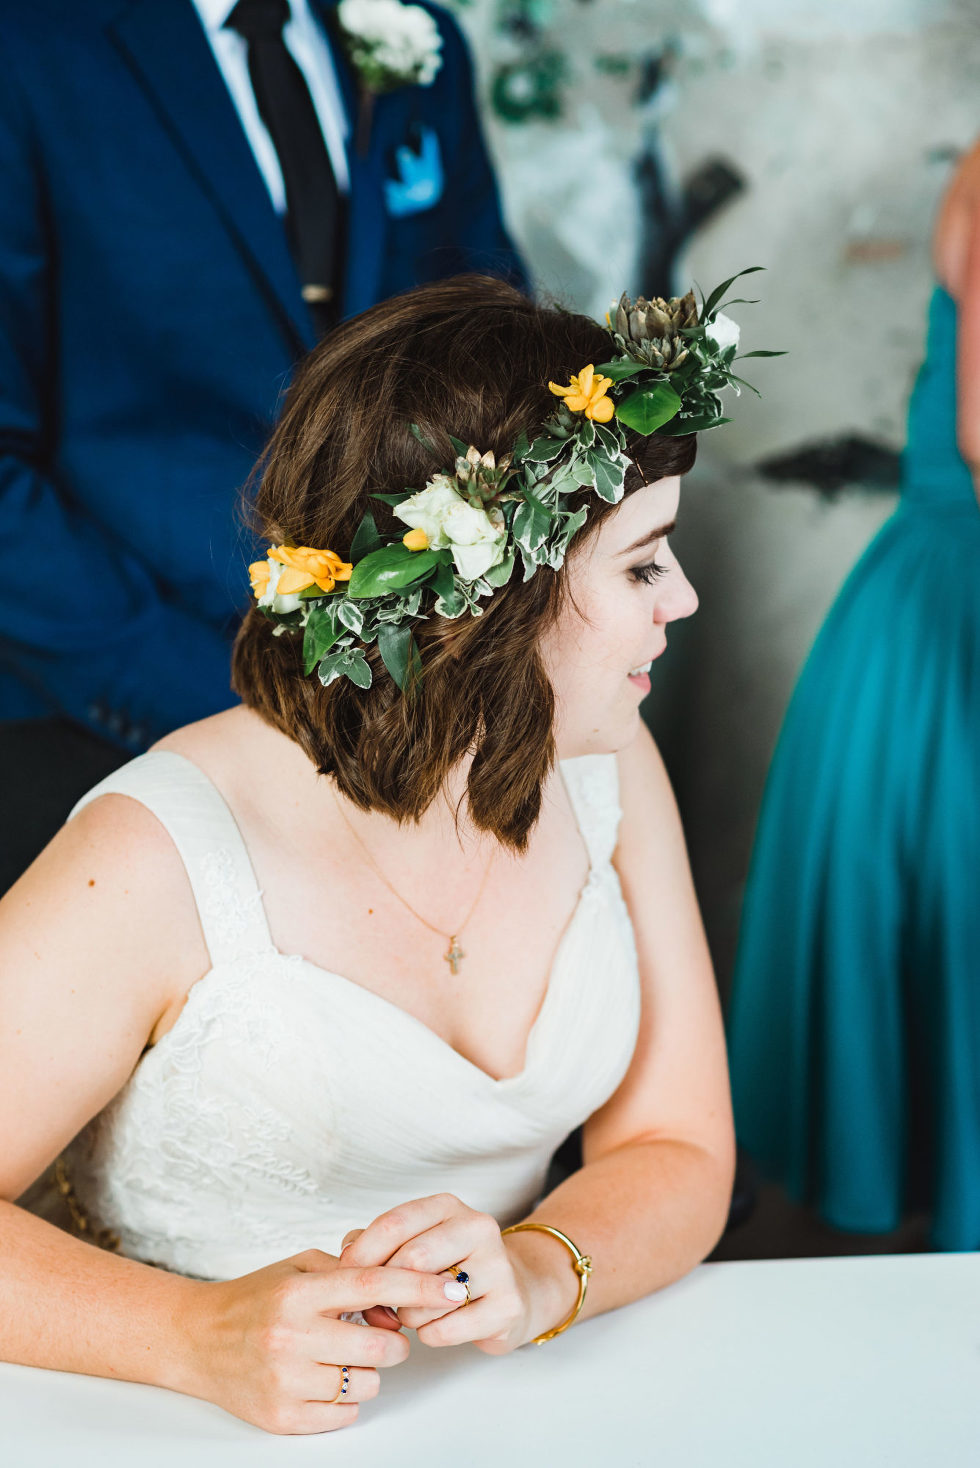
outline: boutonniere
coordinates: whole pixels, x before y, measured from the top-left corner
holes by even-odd
[[[358,133],[359,151],[365,151],[374,97],[409,85],[427,86],[432,83],[442,64],[441,54],[442,39],[433,16],[420,6],[403,3],[399,0],[341,0],[336,12],[341,43],[361,85],[362,102]]]

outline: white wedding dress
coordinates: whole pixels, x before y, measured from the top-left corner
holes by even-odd
[[[541,1195],[550,1156],[568,1132],[607,1101],[628,1069],[639,1025],[639,982],[632,928],[611,861],[620,816],[615,756],[590,756],[563,762],[561,769],[590,855],[590,874],[557,952],[543,1004],[530,1033],[523,1071],[495,1081],[410,1014],[350,980],[273,946],[247,850],[230,811],[213,783],[184,756],[162,751],[142,755],[94,787],[72,811],[109,792],[142,801],[169,831],[187,869],[213,966],[193,987],[175,1026],[144,1054],[122,1090],[70,1145],[65,1160],[80,1203],[95,1227],[115,1231],[123,1254],[204,1279],[234,1277],[313,1246],[338,1253],[344,1233],[408,1199],[448,1190],[506,1225],[528,1212]]]

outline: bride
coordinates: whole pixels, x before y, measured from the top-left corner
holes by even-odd
[[[342,325],[301,369],[264,462],[256,509],[270,552],[250,569],[255,599],[236,642],[233,676],[241,706],[175,732],[94,789],[0,906],[0,1357],[13,1362],[148,1382],[201,1397],[273,1432],[314,1433],[348,1425],[410,1348],[406,1328],[429,1348],[467,1343],[501,1354],[676,1281],[710,1251],[725,1223],[733,1172],[733,1138],[719,1008],[676,810],[661,761],[638,711],[671,622],[694,612],[697,600],[669,546],[681,486],[733,355],[731,321],[692,300],[620,306],[610,332],[584,317],[536,306],[502,283],[474,276],[420,288]],[[76,1236],[15,1202],[56,1161]],[[543,1197],[548,1158],[584,1122],[584,1166]]]

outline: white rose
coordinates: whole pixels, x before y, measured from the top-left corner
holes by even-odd
[[[460,499],[458,507],[451,508],[444,522],[444,529],[449,538],[457,571],[466,581],[474,581],[503,560],[505,552],[506,531],[502,513],[496,506],[489,512],[474,507]]]
[[[411,528],[421,528],[425,533],[432,549],[442,549],[449,545],[449,541],[443,530],[443,522],[446,515],[455,504],[463,503],[454,486],[454,482],[447,475],[435,475],[425,489],[395,507],[394,514]]]
[[[297,593],[277,594],[276,589],[280,576],[286,568],[282,563],[269,559],[270,574],[269,581],[264,594],[257,600],[257,605],[282,614],[298,610],[303,607],[303,601]]]
[[[740,328],[738,324],[723,313],[719,312],[712,322],[708,323],[705,328],[708,339],[721,351],[738,345],[740,336]]]
[[[489,512],[471,505],[456,491],[453,481],[446,475],[436,475],[426,488],[395,508],[396,516],[412,528],[423,529],[432,549],[451,547],[456,568],[464,579],[473,581],[504,559],[506,545],[506,528],[502,512],[495,506]]]

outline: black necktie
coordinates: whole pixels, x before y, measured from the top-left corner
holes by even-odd
[[[285,184],[288,237],[307,302],[319,331],[327,330],[337,319],[337,299],[340,287],[342,203],[317,115],[304,76],[284,43],[281,32],[290,15],[288,0],[239,0],[224,23],[246,39],[248,70],[260,115],[267,128],[277,152]]]

